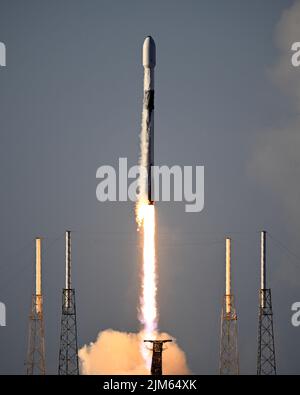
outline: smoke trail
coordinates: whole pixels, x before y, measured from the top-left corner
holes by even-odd
[[[149,164],[149,152],[150,144],[149,140],[150,132],[150,125],[149,112],[144,103],[142,114],[142,119],[140,137],[140,151],[139,164],[140,174],[138,180],[138,192],[136,209],[138,226],[141,224],[142,219],[139,215],[139,208],[141,205],[148,204],[147,187],[148,189],[148,175],[147,171]],[[149,91],[150,87],[151,72],[150,69],[144,68],[144,89]]]
[[[148,163],[148,150],[149,146],[148,131],[149,126],[148,113],[145,108],[143,109],[142,116],[142,120],[140,138],[140,156],[139,161],[140,175],[138,181],[138,187],[139,193],[137,197],[138,198],[137,202],[137,206],[142,203],[147,203],[147,185],[148,177],[147,173]]]

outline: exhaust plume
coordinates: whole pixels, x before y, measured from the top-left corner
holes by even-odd
[[[148,375],[149,371],[145,365],[144,359],[141,353],[141,342],[144,338],[142,333],[132,333],[120,332],[110,329],[99,333],[95,342],[85,346],[80,349],[79,354],[81,369],[81,374],[90,375]],[[184,352],[179,347],[176,343],[168,343],[167,350],[163,355],[163,374],[168,375],[182,375],[190,373],[186,360]],[[164,339],[171,337],[165,333],[157,334],[157,339]]]

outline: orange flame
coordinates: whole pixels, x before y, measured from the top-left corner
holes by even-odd
[[[142,276],[140,303],[140,314],[139,318],[143,328],[142,330],[144,339],[155,339],[157,328],[158,317],[156,295],[157,297],[156,270],[155,241],[155,207],[144,201],[140,201],[137,205],[137,221],[139,228],[142,228],[143,232],[142,236],[143,240],[143,253]],[[141,344],[141,350],[147,367],[150,368],[151,356],[143,344]]]

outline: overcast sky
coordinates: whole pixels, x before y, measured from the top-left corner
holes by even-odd
[[[272,288],[278,372],[299,374],[300,329],[291,326],[291,304],[300,300],[300,248],[298,240],[300,232],[299,198],[300,139],[289,133],[291,123],[299,133],[295,93],[282,88],[277,66],[285,55],[288,63],[291,43],[300,40],[300,24],[286,33],[288,23],[300,22],[299,1],[285,0],[163,0],[92,0],[18,1],[0,0],[0,40],[7,46],[7,68],[0,68],[0,214],[0,300],[7,306],[7,328],[0,327],[0,373],[24,373],[28,332],[28,320],[33,282],[34,236],[43,236],[43,277],[46,335],[47,372],[57,374],[61,304],[61,290],[64,284],[64,230],[73,229],[73,282],[76,289],[79,346],[94,341],[99,331],[109,328],[132,332],[139,331],[137,312],[139,288],[139,250],[133,203],[99,203],[96,198],[96,169],[102,165],[117,165],[119,157],[127,157],[131,166],[138,161],[143,88],[143,69],[141,63],[141,48],[145,36],[152,34],[157,47],[155,122],[155,160],[157,165],[205,165],[205,207],[201,213],[185,213],[183,203],[157,203],[160,329],[172,334],[186,353],[190,369],[197,374],[218,372],[221,303],[224,292],[224,235],[232,236],[233,287],[238,311],[241,373],[256,373],[259,270],[259,230],[266,229],[273,238],[268,239],[268,285]],[[283,11],[295,4],[294,8],[282,19]],[[300,69],[289,71],[299,79]]]

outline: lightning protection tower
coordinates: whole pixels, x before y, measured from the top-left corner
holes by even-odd
[[[266,231],[261,231],[261,282],[259,298],[259,318],[258,341],[257,375],[276,375],[276,366],[275,349],[272,306],[271,289],[267,289],[266,272]]]
[[[224,296],[221,320],[221,329],[220,352],[220,365],[219,367],[220,375],[239,375],[239,360],[238,347],[237,324],[237,316],[234,301],[234,297],[231,291],[231,239],[226,237],[226,292]]]
[[[79,375],[78,355],[77,330],[75,296],[75,290],[71,285],[71,232],[67,230],[65,236],[66,248],[65,246],[66,254],[66,272],[65,287],[62,292],[62,305],[61,328],[58,375]]]
[[[32,296],[31,312],[29,318],[29,331],[28,350],[26,367],[27,365],[27,374],[32,375],[36,374],[45,375],[45,340],[44,331],[43,308],[42,285],[42,280],[41,273],[42,275],[41,256],[41,238],[36,238],[35,241],[36,256],[35,275],[35,292]]]
[[[168,339],[164,340],[144,340],[144,342],[152,343],[152,352],[153,352],[151,368],[151,375],[161,376],[162,374],[162,353],[165,349],[163,348],[164,344],[168,342],[172,342],[172,340],[171,339]]]

